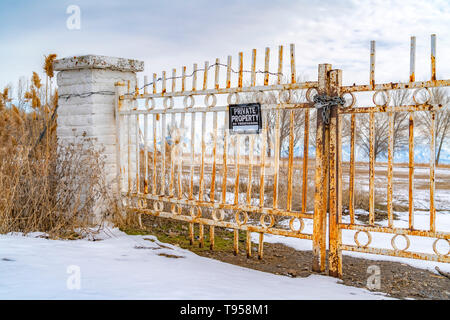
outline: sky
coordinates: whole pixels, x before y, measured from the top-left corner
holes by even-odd
[[[146,76],[197,62],[201,67],[206,60],[212,62],[219,57],[224,63],[228,54],[236,58],[239,51],[243,51],[245,59],[250,58],[252,48],[258,49],[260,69],[262,65],[264,47],[270,47],[272,51],[272,64],[275,72],[277,45],[284,45],[287,53],[290,43],[296,44],[296,68],[299,75],[306,80],[316,80],[318,63],[331,63],[333,67],[343,69],[343,84],[359,83],[366,84],[369,78],[369,50],[370,40],[377,40],[377,62],[376,81],[406,81],[409,73],[409,42],[412,35],[417,36],[416,80],[428,80],[430,76],[430,34],[437,33],[437,72],[440,79],[450,79],[450,62],[446,58],[450,53],[450,0],[412,0],[404,1],[360,0],[320,1],[232,0],[222,1],[202,0],[180,1],[121,1],[117,0],[99,1],[48,1],[0,0],[0,87],[16,82],[20,76],[29,77],[34,70],[42,73],[43,56],[54,52],[60,57],[95,54],[144,60]],[[81,11],[81,24],[79,30],[68,30],[66,22],[70,15],[66,11],[70,5],[77,5]]]

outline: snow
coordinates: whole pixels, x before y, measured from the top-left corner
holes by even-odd
[[[342,285],[334,278],[318,275],[312,275],[306,278],[294,278],[266,273],[229,264],[198,256],[191,252],[168,244],[162,244],[152,236],[129,236],[116,229],[107,229],[108,233],[102,232],[101,241],[90,241],[86,239],[72,241],[62,240],[47,240],[36,234],[25,236],[14,234],[0,235],[0,299],[194,299],[360,299],[388,299],[384,295],[363,289]],[[80,267],[80,289],[68,289],[67,280],[74,275],[71,266]],[[162,253],[182,258],[170,258],[158,255]]]
[[[403,258],[398,257],[355,252],[343,251],[343,255],[351,256],[379,261],[390,261],[403,263],[414,267],[428,270],[437,274],[435,267],[437,266],[442,270],[446,272],[450,272],[450,264],[423,260]],[[264,241],[268,243],[281,243],[301,251],[312,250],[312,241],[268,234],[264,236]],[[435,238],[408,236],[411,244],[408,250],[417,252],[434,254],[432,247]],[[392,249],[391,241],[393,234],[371,232],[372,240],[370,247]],[[429,226],[429,212],[420,211],[416,211],[414,215],[414,224],[416,229],[428,230]],[[436,220],[436,224],[438,231],[446,231],[450,230],[450,212],[437,212]],[[342,240],[343,244],[355,245],[354,238],[355,231],[351,230],[342,230]],[[408,227],[408,212],[395,212],[399,218],[394,224],[395,227]],[[313,229],[313,219],[304,219],[305,226],[303,232],[312,234]],[[449,244],[442,240],[436,245],[439,252],[445,254],[449,249]],[[405,247],[405,241],[400,235],[396,240],[397,247],[401,249]],[[365,244],[367,240],[365,233],[360,233],[359,238],[360,244]],[[343,216],[342,223],[349,223],[349,216]],[[252,236],[252,241],[257,242],[259,235],[255,233]],[[294,228],[298,228],[299,221],[294,221]],[[378,225],[387,226],[387,221],[383,221]],[[367,213],[360,209],[357,213]],[[327,233],[327,249],[328,247],[328,231]],[[288,225],[287,219],[284,223]]]

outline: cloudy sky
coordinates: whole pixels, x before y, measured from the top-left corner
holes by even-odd
[[[216,1],[210,0],[132,1],[114,0],[102,1],[82,0],[59,1],[49,0],[32,1],[16,0],[0,0],[0,88],[10,82],[15,83],[20,76],[29,76],[32,71],[42,72],[43,55],[56,52],[61,57],[88,54],[96,54],[145,60],[145,74],[149,75],[196,62],[202,65],[205,60],[213,62],[216,57],[224,61],[229,53],[235,57],[239,51],[243,51],[245,57],[250,57],[252,48],[257,48],[261,59],[266,45],[272,48],[272,56],[275,60],[278,45],[296,44],[297,71],[306,79],[313,80],[317,77],[317,64],[325,62],[342,69],[345,83],[368,83],[369,45],[370,40],[377,40],[377,82],[407,80],[409,69],[409,42],[412,35],[417,36],[417,81],[430,78],[429,56],[430,52],[430,34],[437,33],[438,78],[450,79],[450,63],[447,58],[450,54],[450,0],[399,0],[395,1],[373,0],[269,0],[238,0]],[[77,5],[81,10],[81,30],[69,30],[65,24],[70,15],[65,12],[70,5]]]

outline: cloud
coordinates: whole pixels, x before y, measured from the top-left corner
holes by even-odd
[[[435,32],[438,36],[438,77],[450,78],[450,64],[442,58],[450,52],[450,3],[444,0],[418,1],[345,0],[341,1],[214,1],[139,1],[127,2],[115,0],[103,1],[25,1],[1,1],[0,12],[2,50],[0,54],[1,68],[0,87],[22,75],[30,76],[32,70],[40,72],[44,53],[56,52],[60,57],[90,53],[140,59],[146,62],[146,74],[157,73],[197,62],[202,65],[205,60],[213,61],[217,56],[224,62],[228,53],[236,57],[239,51],[244,51],[246,64],[253,48],[258,48],[258,66],[263,67],[263,54],[265,46],[271,46],[271,67],[276,70],[277,45],[282,44],[296,43],[297,71],[310,79],[316,78],[317,64],[326,62],[344,70],[344,83],[364,83],[368,82],[369,40],[377,40],[377,81],[396,81],[407,78],[409,69],[409,37],[417,34],[417,79],[429,79],[429,35]],[[81,31],[71,31],[66,29],[66,7],[71,4],[80,5],[82,17]]]

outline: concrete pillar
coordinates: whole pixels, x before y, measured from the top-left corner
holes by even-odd
[[[63,58],[54,62],[54,70],[58,71],[57,80],[59,99],[57,126],[57,136],[59,145],[73,142],[81,136],[95,140],[95,145],[103,150],[102,155],[105,159],[105,178],[113,193],[117,190],[117,160],[116,153],[118,147],[116,143],[115,88],[115,83],[120,82],[126,83],[130,80],[130,87],[134,90],[136,82],[136,73],[144,70],[144,65],[143,61],[93,55]],[[96,218],[101,216],[101,206],[96,206],[94,211]]]

